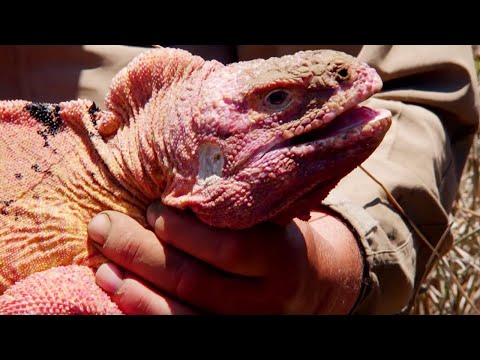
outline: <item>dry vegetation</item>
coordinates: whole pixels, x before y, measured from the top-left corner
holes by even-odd
[[[480,189],[479,176],[480,138],[478,133],[467,161],[453,210],[453,219],[452,230],[455,240],[453,249],[443,257],[442,261],[436,263],[432,271],[423,281],[410,313],[417,314],[480,314]],[[477,73],[480,77],[480,59],[476,59]]]

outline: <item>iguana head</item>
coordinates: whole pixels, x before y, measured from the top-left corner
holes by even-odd
[[[309,209],[295,209],[295,202],[314,191],[327,195],[340,179],[368,158],[381,142],[391,123],[391,114],[385,110],[375,110],[358,105],[381,89],[382,81],[374,69],[346,54],[328,50],[300,52],[294,55],[213,67],[198,90],[198,103],[194,104],[189,127],[194,136],[185,138],[181,148],[190,147],[192,157],[189,162],[179,161],[175,164],[177,176],[166,189],[162,200],[168,205],[190,209],[203,221],[213,226],[233,228],[246,228],[288,211],[292,216],[305,214]]]

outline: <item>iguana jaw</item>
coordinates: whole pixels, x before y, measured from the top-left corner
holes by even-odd
[[[290,139],[252,159],[234,176],[219,181],[207,188],[207,196],[201,191],[189,198],[185,204],[193,210],[201,220],[213,226],[240,229],[249,227],[263,221],[271,219],[277,222],[285,223],[296,217],[307,220],[310,210],[321,204],[322,200],[339,181],[369,157],[382,141],[391,124],[391,113],[386,110],[374,110],[362,108],[355,108],[333,120],[329,126],[318,130],[318,138],[312,141],[302,142],[305,138]],[[209,210],[214,207],[222,211],[214,212]]]
[[[235,181],[243,181],[252,182],[250,175],[254,168],[261,178],[267,179],[270,186],[276,183],[282,183],[284,188],[288,188],[292,194],[307,191],[307,188],[314,188],[335,178],[343,177],[368,158],[380,144],[391,125],[391,113],[387,110],[374,110],[369,108],[356,106],[346,111],[334,119],[326,126],[302,134],[281,142],[256,154],[245,165],[234,177]]]
[[[277,153],[278,158],[292,153],[301,154],[300,166],[303,170],[304,186],[299,192],[303,193],[295,200],[275,213],[271,220],[280,224],[286,224],[293,218],[297,217],[303,220],[308,220],[310,216],[310,210],[321,205],[322,201],[343,177],[367,159],[380,143],[391,125],[391,113],[387,110],[374,110],[367,108],[354,107],[351,111],[345,113],[319,132],[317,140],[301,143],[299,139],[292,139],[295,145],[289,144],[272,151]]]
[[[345,149],[357,143],[362,144],[368,144],[368,140],[378,138],[379,134],[382,137],[390,125],[391,121],[391,113],[387,110],[382,109],[376,110],[366,107],[357,106],[341,114],[331,121],[324,127],[303,133],[290,139],[283,141],[260,156],[263,157],[268,153],[275,152],[287,155],[291,152],[307,155],[317,152],[322,152],[326,154],[332,151]]]

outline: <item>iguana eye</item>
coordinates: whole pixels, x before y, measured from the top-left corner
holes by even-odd
[[[285,108],[290,104],[292,100],[292,96],[291,92],[288,91],[283,89],[277,89],[272,91],[265,97],[264,102],[267,107],[273,110],[281,110]]]

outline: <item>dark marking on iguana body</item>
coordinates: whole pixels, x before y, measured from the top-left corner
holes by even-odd
[[[95,103],[94,101],[93,103],[88,110],[88,112],[90,116],[92,122],[94,126],[98,126],[97,125],[96,113],[100,111],[100,110]],[[89,134],[90,136],[90,133]]]
[[[42,171],[40,168],[41,167],[37,164],[35,164],[31,166],[31,169],[35,171],[35,172],[42,173],[49,176],[52,175],[52,172],[49,170]]]
[[[10,206],[14,201],[15,200],[0,200],[0,204],[2,204],[4,205],[2,209],[0,210],[0,214],[4,215],[8,215],[9,213],[6,208]]]
[[[25,109],[29,112],[32,117],[40,122],[47,127],[46,131],[39,131],[38,133],[44,137],[50,135],[55,136],[61,129],[63,122],[59,114],[60,108],[59,104],[43,103],[35,103],[33,102],[26,105]]]
[[[47,130],[41,130],[37,131],[37,133],[38,134],[43,137],[44,141],[45,141],[44,143],[44,147],[49,147],[48,137]]]

